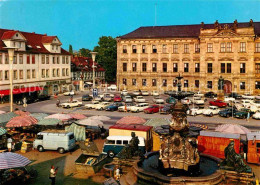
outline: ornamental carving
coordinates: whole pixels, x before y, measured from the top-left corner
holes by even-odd
[[[166,57],[162,58],[161,57],[161,61],[169,61],[169,58],[164,58]]]
[[[138,61],[138,59],[136,58],[131,58],[131,61]]]
[[[218,59],[218,61],[234,61],[234,59],[232,58],[227,57],[223,57],[223,58]]]
[[[260,61],[260,57],[256,57],[255,56],[254,61]]]
[[[200,58],[199,57],[195,57],[194,59],[193,57],[193,61],[200,61]]]
[[[215,61],[215,59],[211,57],[208,57],[204,60],[207,61]]]
[[[171,61],[179,61],[179,58],[171,58]]]
[[[128,59],[126,58],[121,58],[121,61],[128,61]]]
[[[143,57],[142,59],[141,57],[141,61],[148,61],[148,58]]]
[[[149,61],[158,61],[158,59],[157,58],[153,58]]]
[[[238,58],[238,61],[245,61],[249,60],[245,57],[242,57]]]
[[[183,58],[182,61],[190,61],[190,58]]]

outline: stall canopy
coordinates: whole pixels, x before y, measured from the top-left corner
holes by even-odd
[[[18,94],[32,92],[39,91],[43,90],[43,87],[35,86],[37,87],[24,87],[26,88],[13,89],[13,94]],[[0,94],[4,94],[5,96],[10,94],[10,90],[8,89],[6,90],[0,90]]]
[[[7,112],[4,111],[0,110],[0,114],[3,114]]]
[[[169,119],[163,118],[154,118],[149,120],[145,123],[144,124],[144,125],[156,127],[163,125],[169,125],[171,123]]]
[[[35,118],[30,116],[19,116],[12,118],[6,125],[6,127],[21,127],[34,125],[39,121]]]
[[[0,136],[1,136],[7,133],[7,131],[3,128],[0,127]]]
[[[31,116],[35,118],[39,121],[43,120],[44,118],[48,116],[48,114],[42,113],[33,113],[28,116]]]
[[[251,131],[245,127],[241,126],[242,125],[230,124],[223,124],[225,125],[221,125],[215,128],[215,131],[227,133],[238,134],[246,134],[251,133]]]
[[[0,126],[5,126],[5,124],[13,118],[18,116],[18,115],[12,112],[9,112],[11,113],[0,114]]]
[[[103,124],[103,122],[99,120],[97,120],[86,118],[88,119],[83,119],[78,121],[77,123],[81,125],[88,126],[102,126]]]
[[[64,114],[56,113],[58,114],[53,114],[46,117],[45,118],[45,119],[49,118],[53,118],[58,119],[62,121],[67,121],[71,119],[74,119],[68,114]]]
[[[48,119],[43,119],[37,123],[37,125],[50,126],[56,125],[62,122],[61,121],[61,120],[53,118],[46,118]]]
[[[74,119],[80,120],[83,119],[87,118],[85,115],[77,113],[70,113],[69,115]]]
[[[16,110],[18,111],[14,111],[14,113],[20,116],[30,115],[30,112],[23,111],[21,110]]]
[[[86,132],[85,127],[76,125],[77,124],[73,123],[71,125],[66,127],[65,130],[71,132],[75,133],[74,134],[75,139],[78,141],[85,141],[86,139]]]
[[[127,116],[125,117],[124,117],[117,121],[116,124],[143,124],[147,121],[146,120],[140,117],[136,116]]]
[[[27,165],[31,162],[29,159],[19,154],[14,153],[10,152],[5,152],[7,153],[0,153],[0,170],[5,169],[14,168],[23,167]]]
[[[111,119],[110,117],[104,116],[92,116],[88,118],[91,119],[103,121],[107,121]]]

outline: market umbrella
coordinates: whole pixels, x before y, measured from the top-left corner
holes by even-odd
[[[12,112],[10,112],[8,113],[0,114],[0,125],[2,125],[8,122],[9,121],[11,121],[9,120],[15,117],[18,116],[18,115]]]
[[[103,124],[103,122],[99,120],[92,119],[86,118],[88,119],[83,119],[78,121],[77,123],[81,125],[90,126],[102,126]]]
[[[15,111],[14,112],[14,113],[20,116],[30,115],[30,112],[23,111],[19,110]]]
[[[33,113],[28,116],[31,116],[35,118],[39,121],[43,120],[44,118],[48,116],[48,114],[44,113]]]
[[[0,114],[3,114],[7,112],[4,111],[0,110]]]
[[[223,124],[225,125],[221,125],[217,127],[216,127],[215,131],[227,133],[240,134],[244,134],[251,133],[251,131],[245,127],[241,126],[242,125],[230,124]]]
[[[125,117],[124,117],[117,121],[116,124],[143,124],[147,121],[146,120],[140,117],[136,116],[127,116]]]
[[[92,116],[88,118],[91,119],[103,121],[106,121],[112,119],[110,117],[106,116]]]
[[[7,132],[4,128],[0,127],[0,136],[5,134]]]
[[[83,119],[87,118],[85,115],[77,113],[70,113],[69,115],[74,119],[80,120]]]
[[[38,121],[37,119],[31,116],[19,116],[12,118],[6,125],[6,127],[21,127],[35,125]]]
[[[61,120],[53,118],[46,118],[48,119],[44,119],[38,122],[37,125],[44,125],[45,126],[56,125],[62,122],[61,121]]]
[[[64,114],[56,113],[58,114],[53,114],[46,117],[45,118],[45,119],[49,118],[53,118],[58,119],[62,121],[67,121],[73,118],[68,114]]]
[[[7,153],[0,153],[0,170],[5,169],[14,168],[23,167],[29,164],[30,163],[32,162],[27,158],[19,154],[10,152],[5,152]]]
[[[163,125],[168,125],[172,122],[168,119],[164,118],[154,118],[149,120],[145,123],[144,124],[144,125],[156,127]]]

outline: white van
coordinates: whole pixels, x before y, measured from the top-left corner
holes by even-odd
[[[46,131],[45,131],[38,133],[36,138],[33,143],[33,147],[39,151],[39,152],[43,152],[45,150],[56,150],[61,154],[65,152],[65,151],[69,151],[73,149],[76,145],[74,135],[72,132],[68,132],[63,130],[48,130]]]

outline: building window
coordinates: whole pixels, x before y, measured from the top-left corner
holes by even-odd
[[[207,71],[208,73],[212,73],[213,69],[212,68],[212,63],[211,63],[206,64],[209,65],[207,67]]]
[[[32,64],[35,64],[35,55],[32,55]]]
[[[260,63],[256,63],[255,66],[255,70],[257,74],[260,74]]]
[[[49,69],[46,69],[46,78],[49,78]]]
[[[221,73],[225,73],[225,63],[221,63]]]
[[[135,86],[136,86],[136,79],[132,79],[132,85]]]
[[[167,63],[163,63],[163,72],[167,72]]]
[[[246,43],[244,42],[240,42],[240,52],[246,52]]]
[[[5,80],[9,80],[9,71],[7,69],[5,72]]]
[[[56,50],[58,50],[58,46],[56,46]]]
[[[207,88],[212,89],[212,81],[207,81]]]
[[[178,53],[178,44],[173,44],[173,53]]]
[[[126,72],[127,70],[127,63],[123,63],[123,72]]]
[[[146,45],[142,45],[142,53],[146,53]]]
[[[177,80],[173,80],[173,87],[177,87]]]
[[[13,79],[16,80],[17,80],[18,77],[17,70],[14,70],[13,73]]]
[[[147,63],[142,63],[142,71],[145,72],[147,71]]]
[[[226,47],[227,52],[232,52],[232,43],[230,42],[227,43],[227,49]]]
[[[200,63],[195,63],[195,72],[200,72]]]
[[[70,69],[66,68],[66,76],[69,76],[69,70]]]
[[[255,52],[260,52],[260,42],[258,43],[256,43],[255,48]]]
[[[246,71],[246,64],[245,63],[241,63],[240,66],[240,73],[245,73]]]
[[[5,64],[9,64],[9,57],[7,53],[5,56]]]
[[[0,70],[0,80],[3,80],[3,75],[2,77],[3,73],[2,75],[2,70]]]
[[[64,67],[62,70],[62,75],[63,77],[66,76],[65,69]]]
[[[260,89],[260,81],[256,81],[255,84],[255,89]]]
[[[127,53],[127,45],[123,45],[123,53]]]
[[[184,87],[188,87],[188,80],[184,80]]]
[[[240,89],[243,90],[245,89],[245,82],[240,82]]]
[[[173,72],[178,72],[178,63],[173,63]]]
[[[45,78],[45,69],[42,69],[42,78]]]
[[[17,64],[17,56],[13,56],[13,64]]]
[[[56,64],[55,57],[53,55],[52,59],[53,57],[53,64]]]
[[[66,64],[69,64],[69,57],[65,57],[66,61]]]
[[[56,77],[55,69],[53,69],[52,72],[52,76],[55,77]]]
[[[162,51],[163,53],[167,53],[167,45],[163,44],[162,47]]]
[[[198,88],[199,88],[199,80],[195,80],[195,87]]]
[[[142,86],[146,86],[147,84],[146,79],[142,79]]]
[[[2,54],[0,54],[0,64],[2,64]]]
[[[57,77],[60,77],[60,69],[57,69]],[[96,74],[97,74],[97,73],[96,72]]]
[[[152,63],[152,72],[157,72],[157,63]]]
[[[30,55],[27,55],[27,64],[30,64]]]
[[[35,69],[32,69],[32,78],[36,78],[36,73]]]
[[[46,64],[49,64],[49,56],[46,56]]]
[[[132,63],[132,71],[135,72],[136,72],[136,63]]]
[[[19,64],[23,64],[23,56],[21,55],[19,55]]]
[[[19,70],[19,79],[23,79],[23,70]]]
[[[57,56],[57,64],[61,63],[60,62],[60,58],[61,57]]]
[[[45,64],[45,55],[42,55],[42,64]]]
[[[156,79],[152,79],[152,86],[157,86],[157,80]]]
[[[195,44],[195,53],[200,53],[200,44]]]
[[[208,43],[207,46],[207,52],[213,52],[213,43]]]
[[[152,45],[152,53],[157,53],[157,49],[156,45]]]
[[[65,56],[62,56],[62,64],[65,64]]]
[[[127,79],[123,78],[123,85],[127,85]]]
[[[189,72],[189,63],[184,63],[184,72]]]
[[[226,50],[225,43],[221,43],[220,48],[220,52],[225,52]]]
[[[52,45],[52,50],[54,50],[54,45]]]
[[[27,70],[27,79],[30,79],[31,77],[30,70]]]
[[[184,44],[184,53],[189,53],[189,44]]]
[[[137,53],[136,45],[133,45],[132,48],[132,53]]]
[[[231,73],[232,70],[231,63],[227,63],[227,73]]]
[[[167,79],[163,79],[162,84],[165,88],[167,85]]]

